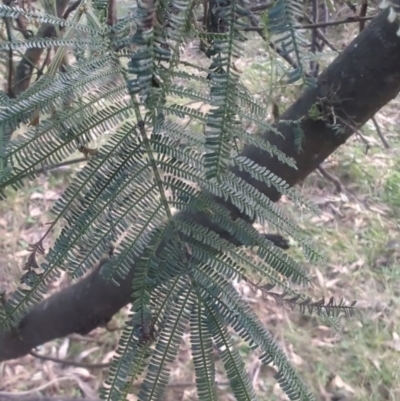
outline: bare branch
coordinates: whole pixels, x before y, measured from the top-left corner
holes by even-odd
[[[377,121],[375,117],[372,117],[372,121],[379,137],[381,140],[385,148],[388,149],[390,148],[390,145],[383,134]]]
[[[317,32],[316,30],[312,30],[311,35],[311,53],[315,54],[318,48],[317,38],[318,38]],[[312,0],[312,20],[315,24],[318,20],[319,12],[318,14],[319,5],[317,0]],[[310,68],[312,76],[317,77],[318,75],[319,69],[319,65],[315,61],[311,61],[310,64]]]
[[[361,8],[360,9],[359,18],[365,18],[367,11],[368,5],[368,1],[366,0],[362,0]],[[359,27],[359,32],[361,32],[364,30],[365,26],[365,20],[360,20]]]
[[[261,11],[263,11],[270,8],[274,5],[274,1],[269,1],[267,2],[255,5],[253,5],[249,6],[249,10],[254,13]]]
[[[110,26],[116,25],[115,24],[117,20],[117,13],[116,0],[108,0],[108,11],[107,24]]]
[[[251,13],[249,17],[250,23],[252,27],[248,29],[247,28],[244,30],[252,30],[258,33],[261,38],[266,41],[267,41],[269,47],[273,50],[285,60],[288,64],[292,66],[293,69],[297,69],[298,67],[297,63],[292,59],[292,57],[275,45],[273,42],[269,41],[265,35],[264,31],[259,25],[258,17]]]
[[[31,31],[27,30],[26,24],[26,20],[24,16],[23,15],[19,15],[16,20],[17,25],[18,27],[18,31],[20,31],[26,40],[27,39],[32,35]],[[20,0],[18,0],[17,3],[19,7],[24,8],[23,6],[23,2]]]
[[[31,351],[30,354],[36,358],[47,361],[50,361],[62,364],[63,365],[82,367],[90,369],[102,369],[107,368],[112,364],[110,363],[88,363],[72,361],[56,358],[39,354],[34,351]]]
[[[328,22],[302,25],[298,25],[294,26],[294,29],[298,30],[307,29],[314,29],[327,27],[331,26],[335,26],[343,24],[352,23],[358,23],[361,21],[367,21],[371,20],[376,17],[374,16],[362,17],[354,16],[356,17],[349,17],[343,20],[334,21]],[[258,27],[250,26],[252,27],[247,27],[243,28],[243,30],[248,32],[249,31],[257,32],[262,29],[262,27]]]
[[[339,179],[326,171],[324,167],[321,164],[318,168],[318,170],[321,174],[324,177],[329,181],[333,183],[335,187],[337,193],[341,193],[343,191],[342,186],[342,185]]]
[[[64,13],[63,16],[64,19],[67,19],[72,12],[75,11],[81,2],[81,0],[78,0],[73,3],[69,5],[69,6]]]
[[[343,24],[352,23],[356,23],[368,21],[376,17],[374,16],[362,17],[354,16],[353,17],[349,17],[343,20],[333,21],[321,23],[316,23],[298,26],[295,26],[295,29],[314,29],[327,27],[331,26],[335,26]]]
[[[14,73],[13,56],[13,52],[11,48],[10,48],[8,56],[7,86],[7,93],[10,98],[11,98],[15,97],[13,89],[13,79]],[[12,38],[11,23],[10,18],[5,18],[5,22],[8,40],[8,41],[12,42]]]
[[[13,89],[15,96],[17,96],[24,91],[29,87],[34,67],[38,64],[44,50],[44,48],[31,48],[26,50],[24,56],[18,65],[16,70],[16,74]],[[36,36],[38,38],[46,38],[54,36],[55,32],[55,27],[51,24],[44,23],[40,28]],[[68,5],[69,0],[57,0],[57,15],[62,17]]]

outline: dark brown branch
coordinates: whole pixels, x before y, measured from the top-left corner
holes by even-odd
[[[60,397],[38,397],[26,396],[26,391],[22,393],[14,393],[10,392],[0,391],[0,401],[80,401],[84,400],[80,398]],[[196,382],[188,381],[186,382],[175,382],[168,384],[167,388],[171,389],[178,388],[185,388],[192,387],[196,386]],[[227,381],[215,382],[215,385],[219,387],[225,387],[231,384]],[[140,382],[136,382],[131,385],[132,388],[138,388],[143,384]],[[85,401],[102,401],[96,398],[92,399],[88,398],[84,398]],[[36,389],[33,389],[32,393],[34,393]],[[29,389],[28,392],[31,392]]]
[[[81,0],[78,0],[73,3],[71,3],[65,11],[62,17],[65,19],[67,19],[72,12],[75,11],[81,2]]]
[[[261,38],[267,42],[269,47],[273,50],[287,62],[293,69],[297,69],[298,67],[297,63],[292,59],[292,57],[275,45],[273,42],[269,41],[265,34],[263,29],[259,26],[259,22],[257,17],[253,14],[250,14],[249,19],[251,25],[252,25],[251,29],[258,33]],[[305,75],[308,76],[308,74]]]
[[[368,5],[368,1],[366,0],[362,0],[361,8],[360,9],[359,18],[365,18],[367,11]],[[359,23],[359,32],[361,32],[364,30],[365,26],[365,19],[361,19]]]
[[[38,64],[45,48],[31,48],[26,50],[24,55],[17,67],[13,88],[15,96],[17,96],[29,87],[34,67]],[[43,23],[36,35],[37,38],[48,38],[55,35],[55,27],[51,24]],[[57,12],[57,16],[63,16],[70,0],[58,0],[56,4]]]
[[[45,174],[48,172],[53,172],[64,167],[75,164],[81,163],[89,160],[88,159],[87,157],[80,157],[82,158],[78,158],[58,163],[58,164],[37,168],[34,172],[35,175]],[[25,179],[30,176],[31,176],[31,173],[21,175],[21,179]]]
[[[324,167],[321,164],[318,168],[318,170],[321,174],[324,177],[329,181],[333,183],[335,187],[337,193],[341,193],[343,191],[342,186],[342,185],[339,179],[326,171]]]
[[[311,33],[311,53],[315,54],[318,48],[317,37],[317,31],[315,28]],[[312,20],[315,24],[318,20],[318,11],[319,5],[317,0],[312,0]],[[310,68],[311,74],[312,76],[317,77],[318,76],[319,64],[312,60],[310,63]]]
[[[15,97],[13,89],[14,66],[13,59],[13,51],[10,47],[8,54],[7,81],[7,94],[10,98],[14,98]],[[6,28],[7,35],[7,39],[10,43],[13,39],[12,34],[12,25],[11,18],[4,18],[4,20]],[[7,6],[10,6],[11,2],[11,0],[3,0],[3,4]]]
[[[357,23],[359,22],[372,20],[376,16],[361,17],[356,16],[352,17],[349,17],[343,20],[333,21],[321,23],[316,23],[298,26],[295,26],[295,29],[314,29],[327,27],[331,26],[335,26],[343,24],[352,23]]]
[[[319,29],[315,29],[314,32],[316,32],[317,35],[320,40],[325,44],[332,50],[336,52],[339,52],[335,46],[327,39],[323,32]]]
[[[263,11],[270,8],[274,5],[274,1],[270,1],[265,3],[254,5],[252,5],[248,7],[251,12],[255,13],[261,11]]]
[[[379,137],[381,140],[383,144],[386,149],[390,149],[390,145],[383,134],[378,123],[377,122],[375,117],[372,117],[372,121]]]
[[[10,48],[8,56],[7,87],[7,94],[10,98],[14,98],[15,97],[13,89],[14,64],[13,63],[13,50]],[[11,23],[10,18],[5,18],[5,22],[8,41],[12,42],[12,38]]]
[[[274,1],[270,1],[272,2],[268,2],[260,4],[255,5],[251,5],[247,7],[249,11],[253,12],[251,13],[256,13],[260,11],[263,11],[270,8],[274,5]],[[196,20],[200,23],[203,24],[203,28],[207,26],[207,17],[209,4],[210,3],[206,0],[203,3],[204,11],[203,15]]]
[[[385,10],[365,28],[365,29],[320,75],[316,87],[307,89],[287,111],[283,113],[277,125],[283,137],[267,132],[261,136],[297,162],[297,170],[279,162],[258,148],[247,146],[242,153],[262,166],[266,166],[274,173],[292,185],[302,180],[322,163],[326,158],[347,141],[349,137],[387,103],[396,97],[400,90],[400,41],[396,33],[398,26],[387,21],[388,10]],[[35,305],[23,319],[16,330],[0,334],[0,361],[19,357],[27,354],[35,347],[48,341],[74,333],[85,334],[110,320],[112,316],[131,301],[132,284],[134,265],[125,279],[119,281],[119,286],[104,281],[98,269],[94,270],[85,278]],[[337,99],[352,99],[342,101],[340,107],[335,111],[338,116],[347,121],[350,115],[353,121],[343,126],[343,132],[339,134],[328,126],[324,121],[312,119],[309,115],[309,109],[323,97],[327,83],[336,90]],[[248,174],[235,170],[233,171],[273,201],[277,201],[280,197],[279,192],[252,178]],[[296,136],[295,129],[284,121],[299,121],[304,134],[301,153],[294,145]],[[213,226],[207,219],[207,215],[196,214],[189,217],[207,226]],[[231,204],[225,204],[231,211],[233,218],[243,216]],[[220,232],[226,238],[230,238],[227,233]]]
[[[36,174],[42,174],[47,172],[50,171],[56,170],[63,167],[79,163],[87,161],[89,159],[86,157],[81,157],[75,159],[69,160],[53,165],[46,167],[41,168],[36,170],[35,173]]]
[[[20,31],[26,40],[27,39],[31,36],[31,31],[27,30],[26,24],[26,20],[24,16],[23,15],[19,15],[16,20],[17,25],[18,27],[18,31]],[[20,0],[17,1],[19,7],[24,8],[23,6],[23,2]]]
[[[355,131],[356,137],[356,138],[360,138],[361,140],[365,145],[365,153],[366,153],[370,150],[371,146],[367,140],[362,133],[358,130]]]
[[[41,67],[40,68],[37,72],[36,77],[36,81],[38,81],[43,74],[44,70],[44,69],[49,63],[50,59],[51,49],[49,49],[51,48],[47,49],[46,55]]]
[[[320,28],[316,28],[313,32],[315,32],[318,38],[332,50],[336,52],[339,52],[336,48],[326,37],[324,33]],[[313,22],[310,18],[306,17],[304,18],[311,23],[313,23]]]
[[[107,24],[110,26],[116,25],[115,24],[117,20],[117,13],[116,0],[108,0],[108,11]]]
[[[357,17],[349,17],[343,20],[342,20],[320,23],[301,25],[297,25],[293,27],[297,30],[306,29],[314,29],[327,27],[331,26],[335,26],[343,24],[360,22],[361,21],[366,21],[371,20],[376,17],[371,16],[367,17],[361,17],[355,16]],[[247,27],[243,28],[244,31],[249,32],[258,32],[260,29],[262,32],[262,27],[258,27],[250,26],[252,27]]]
[[[30,354],[36,358],[47,361],[50,361],[58,363],[64,365],[71,366],[82,367],[90,369],[102,369],[107,368],[112,364],[110,363],[88,363],[73,361],[66,360],[43,355],[39,354],[34,351],[31,351]]]
[[[357,11],[355,6],[350,0],[346,0],[344,1],[345,3],[353,13],[357,13],[355,12]]]

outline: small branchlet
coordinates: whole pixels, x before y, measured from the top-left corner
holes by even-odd
[[[350,116],[346,115],[343,117],[344,112],[342,106],[344,102],[352,100],[351,98],[341,98],[338,94],[340,87],[335,88],[332,86],[328,86],[324,80],[320,86],[319,90],[320,94],[318,97],[316,102],[311,106],[308,114],[311,119],[324,121],[330,127],[339,133],[343,131],[343,126],[355,126],[353,120]]]
[[[281,293],[273,292],[272,289],[276,286],[273,284],[268,284],[260,286],[254,283],[249,283],[253,288],[261,291],[264,297],[270,296],[281,306],[289,306],[291,310],[295,310],[296,306],[303,314],[307,312],[311,314],[315,313],[320,316],[324,314],[330,317],[338,317],[342,312],[347,317],[352,317],[354,314],[354,308],[356,301],[347,302],[342,298],[339,302],[335,302],[334,297],[330,297],[328,301],[325,301],[325,297],[323,297],[319,300],[313,301],[311,297],[307,297],[291,292],[285,292]]]

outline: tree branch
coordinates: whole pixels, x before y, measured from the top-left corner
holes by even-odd
[[[359,23],[371,20],[376,17],[374,16],[363,17],[357,16],[353,16],[342,20],[332,21],[320,23],[306,24],[307,25],[296,26],[295,29],[314,29],[327,27],[331,26],[335,26],[343,24],[352,23]]]
[[[45,48],[37,48],[33,48],[27,49],[23,57],[17,67],[15,77],[13,89],[15,97],[17,96],[29,87],[34,67],[37,65]],[[54,36],[55,32],[55,27],[51,24],[43,23],[36,35],[37,38],[46,38]],[[62,17],[68,5],[70,0],[57,0],[56,6],[57,8],[57,15]]]
[[[116,25],[115,24],[117,20],[117,11],[116,0],[108,0],[108,9],[107,24],[110,26]]]
[[[13,89],[14,64],[13,63],[13,52],[11,48],[10,48],[8,56],[8,64],[7,85],[7,94],[10,98],[14,98],[15,97]],[[11,23],[10,18],[5,18],[5,22],[8,41],[12,42],[12,38]]]
[[[353,17],[349,17],[343,20],[333,21],[320,23],[300,25],[295,25],[293,28],[297,30],[306,29],[314,29],[340,25],[342,24],[353,23],[372,20],[376,16],[361,17],[355,16]],[[257,27],[251,26],[253,27],[246,27],[242,30],[249,32],[253,31],[257,32],[263,28],[261,27]]]
[[[31,351],[30,354],[31,355],[38,359],[55,362],[60,364],[61,365],[80,367],[86,368],[89,369],[102,369],[107,368],[112,364],[110,363],[89,363],[79,362],[61,359],[49,356],[39,354],[34,351]]]
[[[306,90],[299,98],[281,117],[277,122],[277,128],[283,133],[282,137],[269,132],[264,133],[263,137],[287,155],[294,158],[297,164],[297,171],[278,161],[259,149],[251,146],[245,147],[243,154],[263,166],[267,166],[271,171],[293,185],[306,177],[340,146],[381,108],[400,92],[400,40],[396,33],[398,26],[387,21],[387,9],[370,23],[364,30],[332,63],[319,77],[317,87]],[[23,319],[16,330],[0,334],[0,361],[20,357],[30,352],[32,348],[51,340],[74,333],[85,334],[102,324],[106,324],[116,312],[131,301],[132,288],[131,284],[134,272],[134,265],[124,280],[119,281],[119,286],[103,281],[100,270],[96,269],[83,279],[34,306]],[[346,122],[343,126],[343,132],[339,134],[328,126],[327,122],[312,119],[308,114],[311,107],[327,96],[328,91],[334,91],[336,99],[343,99],[334,107],[336,115]],[[254,179],[249,174],[233,169],[237,174],[272,200],[276,201],[281,197],[277,191]],[[294,126],[288,125],[287,121],[299,121],[304,134],[303,151],[299,153],[294,145],[295,134]],[[201,214],[190,216],[207,226],[212,226]],[[231,205],[225,204],[231,210],[233,219],[242,215]],[[225,237],[229,238],[229,234],[221,233]]]

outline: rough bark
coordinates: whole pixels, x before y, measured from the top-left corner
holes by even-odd
[[[299,169],[295,170],[271,158],[263,152],[251,146],[245,148],[244,155],[267,167],[292,185],[303,179],[317,167],[353,134],[355,128],[362,126],[369,119],[383,106],[400,92],[400,38],[396,35],[397,25],[388,23],[386,10],[375,19],[320,76],[317,88],[305,91],[295,103],[281,116],[281,120],[296,120],[302,118],[301,126],[304,132],[303,151],[298,152],[294,145],[295,132],[293,128],[278,121],[279,130],[284,134],[284,139],[267,132],[263,135],[275,146],[296,160]],[[86,333],[108,320],[123,306],[130,302],[133,269],[119,287],[104,283],[97,269],[84,279],[33,307],[24,318],[16,331],[0,334],[0,361],[19,357],[25,355],[34,347],[55,338],[62,337],[74,332]],[[328,87],[336,91],[336,99],[341,100],[334,105],[334,114],[348,122],[342,133],[338,134],[328,127],[326,122],[313,120],[308,114],[310,107],[314,104],[320,103],[320,98],[325,98],[329,92]],[[279,200],[279,193],[241,172],[241,176],[274,201]],[[232,207],[232,213],[235,218],[240,213]]]

